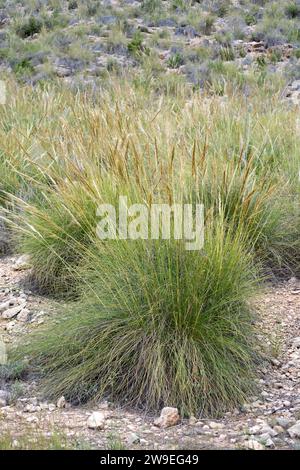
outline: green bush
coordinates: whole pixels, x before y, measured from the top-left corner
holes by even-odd
[[[43,26],[43,22],[39,19],[34,17],[30,17],[21,24],[16,28],[16,33],[23,39],[34,35],[35,34],[40,32]]]
[[[128,44],[128,50],[132,55],[139,56],[143,53],[145,54],[149,54],[149,48],[146,47],[143,43],[143,37],[141,32],[137,31],[134,35],[132,39]]]
[[[226,61],[232,61],[235,59],[235,55],[234,51],[232,47],[221,47],[221,48],[219,53],[221,60]]]
[[[180,66],[184,64],[184,60],[183,56],[179,53],[176,53],[169,58],[167,62],[168,67],[175,69],[180,67]]]
[[[288,17],[291,18],[296,18],[300,16],[300,5],[293,1],[289,3],[288,4],[285,8],[285,12]]]

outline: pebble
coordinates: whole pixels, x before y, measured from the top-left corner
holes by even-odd
[[[105,414],[101,412],[93,412],[89,417],[87,421],[87,426],[88,428],[97,430],[104,429],[105,421]]]
[[[300,437],[300,420],[295,423],[297,424],[295,424],[287,430],[288,433],[290,437],[294,439],[294,438],[299,439]]]
[[[254,439],[250,439],[245,443],[245,447],[251,450],[264,450],[265,448],[261,443]]]
[[[179,413],[177,408],[171,407],[166,407],[162,409],[160,417],[154,421],[154,425],[161,428],[166,428],[177,425],[179,423],[180,419]]]
[[[140,439],[138,435],[134,433],[132,433],[128,436],[127,441],[129,445],[131,445],[136,444],[140,442]]]

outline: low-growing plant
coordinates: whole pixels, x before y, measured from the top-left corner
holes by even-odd
[[[13,71],[14,71],[17,77],[19,77],[25,75],[31,74],[34,72],[34,68],[31,63],[28,59],[25,58],[15,63],[13,67]]]
[[[162,1],[160,0],[142,0],[141,6],[142,10],[143,11],[148,14],[153,14],[162,9]]]
[[[232,61],[235,59],[235,55],[234,51],[232,47],[221,47],[219,54],[220,54],[220,58],[224,61]]]
[[[5,431],[0,432],[0,450],[57,450],[66,450],[89,449],[88,445],[69,439],[63,432],[54,430],[46,433],[41,430],[34,429],[30,426],[25,426],[23,432],[18,431],[16,432]]]
[[[27,367],[27,363],[23,359],[21,360],[15,361],[0,365],[0,380],[4,381],[5,382],[9,382],[7,381],[13,382],[17,380],[21,380],[25,378],[27,374],[28,370]]]
[[[286,15],[290,18],[296,18],[300,16],[300,4],[295,1],[291,1],[286,5],[285,10]]]
[[[43,22],[39,19],[33,16],[32,16],[19,25],[18,25],[16,29],[16,33],[22,38],[26,38],[34,35],[40,32],[43,26]]]
[[[143,53],[148,54],[149,50],[145,45],[144,46],[142,33],[138,30],[134,35],[132,39],[128,44],[128,51],[132,54],[136,56],[140,56]]]
[[[203,31],[203,34],[210,35],[212,32],[215,20],[215,17],[212,15],[207,15],[200,23],[200,28],[202,33]]]
[[[257,23],[257,19],[256,19],[255,15],[254,15],[249,12],[245,15],[245,24],[246,22],[247,26],[251,26],[256,24]]]
[[[175,69],[180,67],[180,66],[184,64],[184,60],[183,56],[179,53],[175,53],[174,55],[171,55],[167,62],[168,67]]]

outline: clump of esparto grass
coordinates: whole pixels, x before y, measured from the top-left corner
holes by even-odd
[[[254,360],[253,315],[247,302],[256,283],[255,269],[250,255],[245,251],[242,233],[228,229],[220,215],[219,220],[206,230],[204,251],[186,251],[183,244],[177,241],[107,241],[98,245],[82,268],[85,292],[81,300],[29,340],[28,344],[18,350],[17,355],[26,355],[42,376],[46,394],[53,397],[63,395],[73,402],[78,403],[107,396],[124,404],[156,410],[165,405],[178,405],[183,413],[219,412],[242,402],[253,387]]]
[[[55,190],[44,194],[39,203],[32,204],[16,199],[16,203],[19,207],[19,212],[12,216],[10,222],[15,235],[15,241],[19,252],[29,254],[32,267],[31,282],[39,292],[55,295],[73,295],[76,283],[76,269],[84,254],[83,248],[92,243],[92,239],[96,236],[96,204],[91,195],[86,193],[76,182],[59,186]]]
[[[16,29],[16,33],[23,39],[34,35],[40,32],[43,26],[43,22],[39,19],[33,16],[31,16],[18,25]]]

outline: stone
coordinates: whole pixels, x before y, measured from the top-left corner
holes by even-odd
[[[222,423],[214,422],[210,422],[209,425],[210,428],[216,430],[222,429],[224,428],[224,424]]]
[[[0,398],[0,408],[7,406],[7,403],[5,399]]]
[[[10,319],[15,317],[16,316],[21,312],[25,305],[25,303],[23,304],[21,304],[14,307],[12,307],[6,310],[2,313],[2,318],[6,319]]]
[[[196,417],[192,415],[192,417],[191,415],[189,419],[189,423],[190,425],[194,425],[198,422],[197,421]]]
[[[294,348],[299,349],[300,349],[300,337],[296,337],[293,341],[292,344]]]
[[[136,444],[140,442],[140,439],[138,435],[134,433],[132,433],[128,436],[127,441],[129,445],[131,445]]]
[[[57,66],[54,70],[57,76],[62,78],[64,77],[68,77],[70,76],[72,72],[70,68],[65,67],[61,66]]]
[[[276,435],[284,433],[284,431],[283,427],[282,427],[278,425],[277,425],[275,426],[274,427],[274,431],[278,434]]]
[[[0,399],[5,401],[8,402],[10,398],[10,395],[8,391],[4,390],[0,390]]]
[[[288,433],[290,437],[294,439],[294,438],[299,439],[300,437],[300,421],[297,421],[296,424],[295,424],[287,430]]]
[[[291,85],[291,89],[292,91],[296,91],[300,90],[300,80],[297,80],[293,81]]]
[[[251,439],[247,441],[246,440],[245,447],[251,450],[263,450],[266,448],[263,445],[256,440],[255,439]]]
[[[23,255],[21,255],[16,261],[14,265],[14,270],[18,271],[30,269],[31,267],[30,263],[30,259],[29,255],[25,254]]]
[[[89,417],[87,421],[87,424],[88,428],[93,429],[103,429],[105,424],[105,417],[104,413],[100,412],[93,412]]]
[[[249,433],[252,435],[256,435],[260,433],[261,431],[261,426],[259,425],[254,425],[256,426],[251,426],[253,427],[249,428]]]
[[[161,412],[161,414],[159,418],[154,421],[154,425],[161,428],[166,428],[177,425],[179,423],[180,419],[179,413],[177,408],[171,407],[164,407]]]
[[[7,353],[6,344],[0,339],[0,365],[3,365],[7,363]]]
[[[7,310],[10,307],[14,305],[14,302],[12,301],[7,301],[0,304],[0,314]]]
[[[57,401],[57,408],[65,408],[66,406],[66,401],[64,396],[61,396]]]
[[[266,447],[270,447],[271,448],[275,446],[273,440],[272,442],[271,436],[267,433],[265,433],[260,436],[260,439],[262,442]]]
[[[17,316],[17,320],[24,323],[28,321],[30,316],[30,312],[29,309],[25,308],[21,310],[21,311]]]
[[[275,437],[277,434],[275,430],[270,427],[267,423],[264,423],[262,427],[261,428],[260,433],[263,434],[268,434],[270,436]]]

